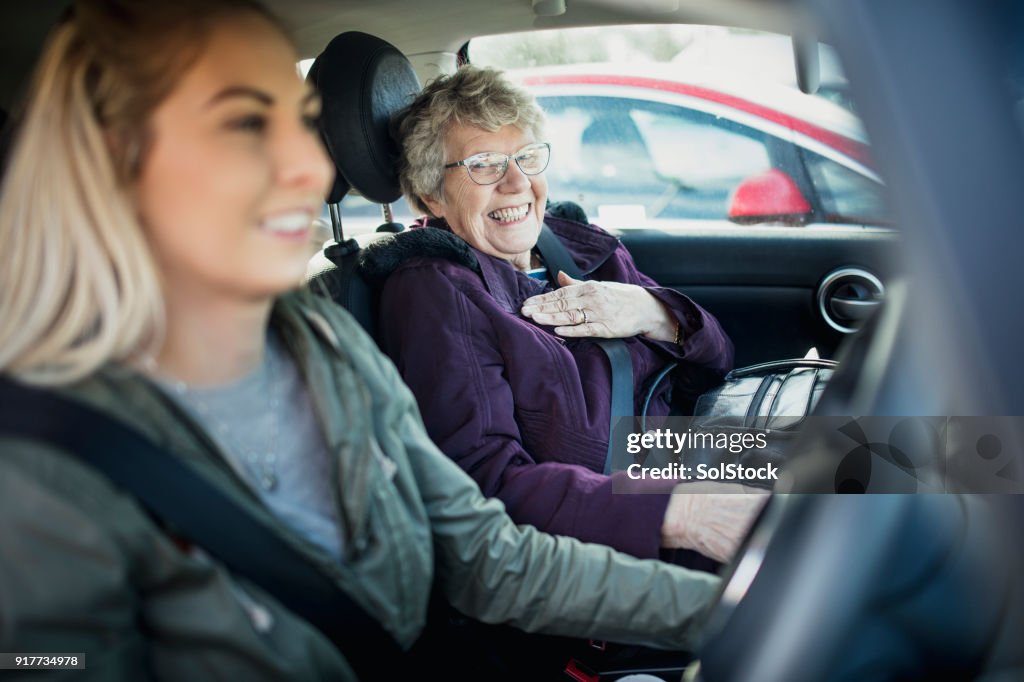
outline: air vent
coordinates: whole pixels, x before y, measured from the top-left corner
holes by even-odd
[[[863,269],[855,267],[844,267],[833,271],[826,276],[818,288],[818,309],[825,321],[834,329],[842,333],[847,334],[855,332],[878,307],[884,296],[884,285],[875,275]]]

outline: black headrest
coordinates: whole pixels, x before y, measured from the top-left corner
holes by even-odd
[[[390,133],[390,122],[393,115],[408,104],[420,90],[420,84],[410,63],[398,49],[383,40],[361,32],[347,32],[336,36],[316,59],[307,76],[321,94],[323,104],[321,130],[327,149],[335,164],[337,176],[327,202],[336,204],[351,187],[368,199],[378,203],[390,203],[401,197],[396,166],[399,150]]]

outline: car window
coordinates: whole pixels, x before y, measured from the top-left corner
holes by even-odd
[[[500,67],[535,94],[548,116],[547,134],[553,150],[548,173],[551,201],[576,201],[597,224],[613,229],[704,226],[709,220],[722,224],[798,225],[839,223],[892,226],[881,182],[870,166],[865,135],[856,116],[837,57],[827,45],[820,46],[822,81],[817,96],[797,91],[788,36],[722,27],[658,25],[565,29],[472,39],[467,50],[472,63]],[[380,207],[351,192],[340,205],[345,236],[374,231],[383,221]],[[403,198],[392,206],[395,221],[407,225],[416,217]],[[777,173],[770,184],[759,184],[755,193],[745,191],[770,171]],[[780,198],[782,194],[799,197],[795,205]],[[742,216],[733,210],[742,202]]]
[[[817,96],[800,92],[796,86],[790,37],[724,27],[659,25],[555,30],[472,39],[467,50],[471,63],[501,68],[535,95],[547,115],[547,136],[553,150],[548,176],[552,201],[576,201],[596,223],[611,229],[704,227],[707,221],[761,225],[856,224],[891,227],[881,180],[871,165],[867,138],[853,108],[836,54],[828,46],[820,46],[822,85]]]
[[[355,192],[351,191],[341,201],[341,210],[342,228],[346,237],[373,232],[385,222],[381,205],[370,201]],[[399,223],[407,227],[415,218],[411,208],[404,198],[400,198],[390,206],[392,210],[392,221]],[[330,217],[325,214],[325,218],[329,223]]]
[[[553,146],[553,157],[548,171],[549,191],[552,197],[570,199],[580,204],[588,214],[609,227],[623,227],[638,219],[660,218],[723,219],[727,216],[729,195],[744,179],[772,167],[764,134],[720,118],[678,107],[632,99],[582,96],[578,97],[539,97],[539,102],[548,115],[548,134]]]

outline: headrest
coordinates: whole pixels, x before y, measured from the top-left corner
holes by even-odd
[[[595,117],[584,130],[581,137],[581,145],[604,145],[613,144],[619,146],[645,146],[644,139],[639,129],[631,116],[627,112],[623,111]]]
[[[351,187],[375,203],[391,203],[401,196],[397,172],[398,147],[390,133],[390,122],[393,115],[409,104],[420,90],[420,84],[410,63],[398,49],[383,40],[361,32],[347,32],[336,36],[316,59],[307,76],[321,94],[323,106],[320,128],[325,144],[338,173],[327,202],[338,203]]]

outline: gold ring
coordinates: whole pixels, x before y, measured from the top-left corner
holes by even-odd
[[[577,309],[581,315],[582,319],[582,320],[579,324],[586,324],[588,323],[588,319],[586,311],[581,307],[577,308]]]

